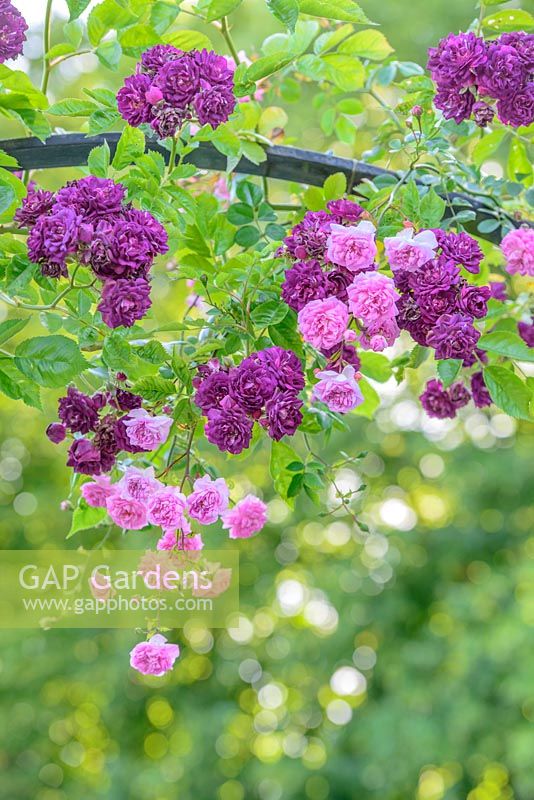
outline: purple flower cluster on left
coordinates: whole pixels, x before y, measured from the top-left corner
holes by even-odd
[[[122,451],[131,453],[150,452],[166,441],[173,419],[165,415],[153,416],[142,408],[143,398],[121,387],[89,396],[70,386],[65,397],[60,398],[58,405],[59,421],[47,426],[47,436],[52,442],[57,444],[63,441],[69,432],[74,437],[69,450],[67,464],[78,473],[95,476],[111,471],[118,453]]]
[[[13,59],[21,54],[26,37],[25,33],[28,28],[26,21],[18,9],[8,0],[0,0],[0,63]]]
[[[68,275],[67,260],[71,259],[91,269],[97,279],[103,282],[102,297],[98,309],[109,328],[130,327],[145,315],[151,304],[150,295],[149,272],[156,256],[168,251],[167,234],[164,228],[149,212],[136,209],[126,199],[126,187],[111,180],[89,176],[69,183],[55,194],[30,186],[21,206],[14,216],[20,228],[29,228],[28,251],[30,260],[41,265],[42,274],[53,279]]]
[[[123,118],[134,128],[148,123],[161,139],[175,136],[186,121],[195,120],[201,125],[208,124],[214,129],[228,120],[235,107],[233,70],[226,58],[208,50],[184,52],[170,45],[157,45],[144,52],[134,75],[127,77],[117,96],[118,108]]]

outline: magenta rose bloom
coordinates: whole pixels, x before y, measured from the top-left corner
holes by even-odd
[[[116,494],[112,494],[107,500],[106,505],[109,516],[116,525],[124,530],[140,530],[146,526],[148,522],[146,508],[144,504],[130,497],[126,497]]]
[[[521,337],[526,344],[530,347],[534,347],[534,317],[532,317],[530,323],[520,321],[517,326],[518,332]]]
[[[526,276],[534,277],[534,229],[527,227],[523,227],[510,231],[503,239],[499,247],[504,254],[506,261],[506,269],[509,274],[518,274]]]
[[[276,379],[271,371],[252,357],[243,360],[239,366],[231,371],[230,376],[229,393],[231,398],[244,410],[253,414],[261,409],[265,404],[266,400],[272,397],[277,385]]]
[[[150,122],[153,116],[152,111],[152,105],[147,99],[147,95],[152,85],[150,77],[145,74],[140,73],[127,77],[124,82],[124,85],[117,94],[117,103],[119,112],[129,125],[136,127],[144,123]]]
[[[515,48],[502,44],[498,41],[490,44],[487,49],[487,61],[478,71],[479,91],[481,95],[488,95],[496,99],[503,99],[512,94],[520,88],[526,76],[525,67]]]
[[[258,498],[251,495],[247,495],[234,506],[223,514],[223,527],[229,531],[229,537],[233,539],[240,538],[249,538],[259,532],[265,526],[267,519],[267,506]]]
[[[339,199],[341,200],[329,201],[327,205],[328,211],[335,217],[339,223],[346,222],[357,222],[365,210],[358,204],[352,201],[345,199]]]
[[[173,422],[171,417],[164,415],[153,416],[145,410],[141,408],[136,408],[129,412],[129,414],[123,419],[123,423],[126,429],[126,434],[131,444],[145,451],[150,451],[155,449],[166,442]]]
[[[90,507],[97,507],[106,508],[108,498],[112,497],[116,492],[116,488],[112,485],[109,477],[104,475],[96,477],[94,481],[83,484],[80,490],[82,496]]]
[[[373,266],[377,250],[375,239],[376,230],[374,225],[369,221],[364,220],[353,226],[344,227],[333,223],[327,245],[327,258],[333,264],[343,267],[352,272],[358,272],[366,270]]]
[[[187,508],[190,517],[197,520],[204,525],[208,525],[214,523],[228,507],[229,499],[229,491],[224,478],[213,479],[207,475],[195,480],[193,487],[193,492],[187,497]]]
[[[298,323],[299,329],[304,339],[318,349],[330,348],[342,341],[344,333],[347,329],[349,316],[346,305],[336,298],[330,297],[323,300],[312,301],[302,308],[298,315]]]
[[[447,233],[442,232],[439,238],[439,242],[442,253],[442,258],[452,261],[456,266],[462,266],[470,272],[474,274],[478,273],[480,269],[480,265],[484,257],[483,252],[475,239],[464,232],[458,233],[449,232]]]
[[[282,299],[292,308],[298,312],[309,302],[319,299],[323,299],[328,295],[334,294],[327,275],[323,271],[318,260],[311,260],[307,262],[303,261],[296,262],[290,269],[285,272],[285,280],[282,286]]]
[[[419,269],[434,258],[438,243],[433,230],[423,230],[415,235],[412,227],[405,228],[393,237],[385,237],[384,246],[387,259],[392,270],[403,270],[407,272],[412,272]]]
[[[313,396],[327,405],[331,411],[344,414],[354,409],[365,400],[355,378],[355,369],[349,365],[344,368],[342,372],[325,370],[316,374],[320,381],[314,387]]]
[[[28,254],[31,261],[42,265],[42,273],[54,278],[67,274],[66,267],[66,257],[75,253],[78,247],[78,239],[80,226],[82,219],[72,208],[65,208],[56,206],[51,214],[40,216],[33,227],[28,238]]]
[[[74,441],[70,447],[68,455],[67,466],[72,467],[76,473],[91,475],[99,475],[102,471],[101,453],[88,439],[81,438]]]
[[[379,325],[395,317],[397,310],[396,303],[400,296],[395,287],[394,280],[381,273],[371,272],[357,275],[352,284],[348,287],[349,307],[354,316],[362,320],[365,325]]]
[[[144,278],[138,278],[131,281],[126,279],[112,280],[106,281],[102,292],[102,298],[98,308],[106,325],[111,328],[123,327],[132,327],[136,321],[143,318],[151,306],[150,293],[150,283]]]
[[[25,32],[28,28],[26,21],[18,9],[12,3],[7,0],[3,0],[0,4],[0,63],[16,58],[23,52],[23,45],[26,40]]]
[[[100,219],[109,220],[111,216],[119,214],[122,210],[126,192],[126,188],[110,179],[99,178],[94,176],[89,176],[70,182],[56,193],[56,202],[60,205],[75,209],[76,213],[82,216],[85,222],[95,222]]]
[[[153,78],[163,66],[168,62],[177,60],[184,55],[182,51],[171,45],[155,45],[144,52],[141,57],[141,72],[146,73]]]
[[[184,53],[181,57],[166,63],[159,69],[155,84],[162,92],[165,100],[175,109],[185,109],[192,101],[200,89],[200,73],[199,68],[190,53]]]
[[[525,86],[519,88],[516,92],[498,100],[497,105],[498,117],[502,123],[510,125],[515,128],[530,125],[534,120],[534,83],[530,82]]]
[[[238,454],[248,447],[252,438],[253,422],[240,407],[228,397],[222,400],[219,408],[208,411],[208,421],[205,428],[205,433],[208,440],[222,451]]]
[[[423,407],[428,416],[441,419],[448,418],[454,418],[456,415],[456,410],[452,401],[447,391],[443,389],[443,385],[440,381],[433,379],[428,382],[423,393],[419,396]]]
[[[436,107],[442,111],[445,119],[452,119],[458,124],[470,118],[475,102],[475,96],[469,89],[461,91],[449,88],[443,88],[438,91],[434,98],[434,103]]]
[[[205,416],[212,409],[220,407],[221,402],[224,397],[228,396],[230,387],[230,376],[228,372],[220,370],[212,373],[205,377],[198,386],[194,398],[194,402],[202,411]]]
[[[61,443],[65,439],[66,435],[66,426],[60,423],[51,423],[46,430],[46,434],[50,441],[55,444]]]
[[[500,36],[499,41],[501,45],[505,45],[513,47],[524,65],[526,70],[530,72],[534,69],[534,34],[528,34],[523,31],[514,31],[516,32],[505,33]]]
[[[452,33],[439,41],[437,48],[429,48],[429,58],[427,66],[435,82],[441,87],[458,90],[476,83],[477,71],[487,63],[487,46],[483,39],[470,32],[456,35]]]
[[[195,98],[193,102],[193,106],[200,125],[204,125],[208,124],[214,129],[228,120],[235,108],[236,104],[236,100],[233,94],[230,90],[222,90],[217,85],[211,88],[203,89]]]
[[[427,341],[429,345],[435,348],[436,359],[465,359],[470,357],[480,337],[480,332],[473,327],[472,318],[464,314],[454,313],[441,316],[433,329],[427,336]]]
[[[14,219],[20,227],[32,227],[36,223],[40,216],[48,214],[52,208],[55,201],[54,194],[51,192],[34,188],[35,184],[28,186],[28,191],[26,196],[22,201],[21,207],[15,212]]]
[[[180,651],[178,645],[168,643],[166,638],[159,634],[155,634],[146,642],[142,642],[136,645],[130,653],[130,665],[136,670],[142,674],[146,675],[161,676],[172,669],[174,663],[179,656]]]
[[[186,524],[185,515],[187,504],[185,496],[173,487],[167,487],[156,493],[149,499],[147,508],[148,512],[148,520],[150,524],[162,527],[165,530],[173,530],[180,529]]]
[[[269,436],[274,440],[278,441],[286,435],[293,436],[304,419],[300,410],[303,403],[292,391],[277,391],[267,402],[265,407],[266,417],[264,423],[268,430]]]
[[[274,346],[263,350],[249,357],[254,359],[270,370],[277,383],[278,388],[283,391],[288,390],[296,394],[304,388],[305,380],[303,369],[300,359],[292,350],[288,350],[280,347]]]
[[[458,300],[459,309],[463,312],[475,318],[482,318],[486,316],[487,312],[487,302],[491,296],[491,291],[489,286],[474,286],[466,284],[461,288]]]
[[[484,380],[483,373],[479,371],[473,374],[471,378],[471,390],[474,404],[478,408],[482,408],[492,405],[492,400],[488,391]]]

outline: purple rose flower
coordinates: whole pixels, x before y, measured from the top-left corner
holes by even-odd
[[[144,448],[133,444],[127,434],[127,429],[125,424],[130,418],[128,413],[121,418],[115,420],[113,432],[117,448],[117,452],[122,451],[132,453],[148,452]]]
[[[153,247],[146,235],[144,226],[128,221],[120,220],[112,224],[102,221],[98,225],[88,250],[84,257],[88,262],[97,276],[103,279],[110,278],[125,278],[146,277],[154,258]]]
[[[360,369],[361,363],[360,359],[354,346],[350,344],[342,344],[326,350],[321,350],[321,352],[328,360],[325,369],[327,371],[343,372],[344,367],[348,365],[353,366],[356,372]]]
[[[260,351],[251,357],[269,369],[277,383],[278,388],[283,391],[288,390],[297,393],[303,389],[305,384],[304,372],[299,358],[293,351],[284,349],[276,346]]]
[[[534,317],[532,317],[530,323],[524,322],[523,321],[519,322],[517,326],[518,332],[521,337],[526,344],[530,347],[534,347]]]
[[[190,118],[191,114],[181,109],[175,109],[170,103],[163,103],[154,108],[154,117],[151,123],[151,126],[160,139],[164,139],[170,137],[174,137],[183,124],[185,120]]]
[[[0,63],[13,59],[20,55],[23,49],[23,45],[26,40],[25,32],[28,28],[26,21],[18,9],[10,2],[3,0],[0,4]]]
[[[129,222],[138,226],[143,229],[143,236],[149,246],[149,251],[153,257],[159,254],[165,254],[168,250],[168,235],[162,224],[149,212],[133,208],[129,208],[125,214],[125,219]]]
[[[457,292],[453,289],[435,289],[430,291],[416,295],[417,300],[421,313],[421,317],[424,322],[432,324],[436,322],[443,314],[449,313],[453,313],[458,310],[458,297]]]
[[[489,406],[492,404],[492,400],[485,383],[482,371],[480,371],[473,374],[471,378],[471,390],[474,404],[477,408],[481,408]]]
[[[21,207],[15,212],[14,219],[20,227],[32,227],[41,215],[46,215],[52,208],[55,201],[54,194],[48,191],[36,189],[35,184],[28,186],[28,191],[26,196],[22,201]]]
[[[194,51],[190,54],[194,62],[198,67],[199,73],[201,78],[213,85],[224,85],[232,90],[233,84],[233,70],[229,68],[228,62],[226,58],[214,52],[204,49],[201,51]]]
[[[446,291],[456,286],[459,282],[459,271],[453,260],[446,257],[439,257],[439,258],[429,261],[417,270],[406,274],[406,282],[408,287],[412,289],[417,297],[428,293],[432,293],[436,291]]]
[[[266,423],[269,435],[273,439],[278,441],[286,435],[293,435],[296,431],[301,423],[303,418],[300,410],[303,404],[301,400],[290,391],[276,392],[272,398],[267,401],[266,406]]]
[[[419,398],[426,413],[430,417],[441,419],[448,418],[454,418],[456,415],[456,410],[449,394],[444,388],[440,381],[433,379],[428,382],[424,391]]]
[[[277,386],[277,380],[272,371],[252,357],[243,360],[239,366],[231,371],[229,391],[230,397],[244,410],[253,414],[261,410],[267,401],[273,394]]]
[[[487,51],[487,61],[478,71],[479,91],[481,95],[488,95],[496,99],[503,99],[512,94],[520,88],[525,78],[525,70],[524,65],[515,48],[502,44],[498,41],[489,44]]]
[[[59,399],[58,406],[58,415],[60,419],[71,432],[85,434],[90,431],[94,431],[98,421],[98,406],[92,398],[83,393],[78,391],[75,387],[68,387],[66,396]]]
[[[337,222],[341,224],[344,222],[355,222],[359,220],[364,211],[364,210],[358,203],[344,199],[337,200],[328,202],[327,207],[329,212],[337,218]]]
[[[507,301],[506,285],[506,281],[491,281],[489,285],[490,290],[491,294],[491,298],[503,302]]]
[[[534,83],[530,82],[525,87],[521,88],[516,92],[504,98],[498,100],[497,105],[498,117],[502,123],[511,125],[512,127],[529,126],[534,120]]]
[[[39,217],[31,231],[27,242],[29,259],[35,263],[43,265],[44,269],[48,269],[47,275],[57,276],[66,274],[66,256],[75,253],[78,247],[78,239],[81,217],[71,208],[55,207],[53,213]]]
[[[403,294],[397,302],[397,315],[396,320],[399,327],[409,332],[415,342],[423,346],[427,346],[427,337],[432,329],[432,324],[423,320],[420,308],[414,296],[410,294]]]
[[[110,216],[119,214],[122,210],[126,189],[122,184],[116,184],[113,180],[89,176],[69,183],[56,193],[56,202],[61,205],[75,209],[76,213],[82,215],[85,222],[95,222],[100,219],[110,221]]]
[[[208,412],[208,420],[205,430],[207,439],[218,447],[221,451],[233,454],[239,454],[250,445],[253,427],[253,421],[228,397],[223,399],[220,408],[212,409]]]
[[[480,269],[480,264],[484,257],[482,250],[475,239],[464,232],[458,233],[449,232],[440,237],[439,243],[442,251],[442,256],[450,260],[458,266],[463,265],[465,269],[474,274],[478,273]]]
[[[126,279],[110,280],[106,281],[102,293],[102,298],[98,308],[102,315],[105,324],[112,328],[133,326],[136,321],[143,318],[151,305],[150,294],[150,283],[142,277],[131,281]]]
[[[212,88],[203,89],[194,99],[193,104],[198,121],[202,125],[208,124],[214,129],[228,120],[235,108],[236,104],[236,99],[231,91],[221,91],[220,87],[216,86]]]
[[[465,406],[471,398],[471,396],[469,392],[461,382],[455,382],[448,390],[449,396],[455,409],[458,409]]]
[[[310,301],[318,299],[324,299],[330,292],[331,288],[327,276],[322,270],[318,260],[312,260],[307,262],[297,261],[290,269],[285,272],[285,280],[282,286],[282,299],[292,308],[298,312]]]
[[[289,236],[284,239],[285,250],[293,257],[300,260],[319,259],[324,259],[327,243],[330,233],[330,227],[333,221],[332,217],[325,211],[307,212],[302,221],[293,228]]]
[[[475,95],[468,89],[461,92],[452,88],[443,88],[438,91],[434,98],[434,103],[436,107],[442,111],[445,119],[452,119],[458,124],[470,118],[475,102]]]
[[[143,400],[141,396],[135,394],[129,391],[121,389],[116,389],[116,390],[110,399],[110,405],[122,411],[129,411],[137,408],[141,408]]]
[[[145,74],[140,73],[127,77],[124,82],[124,85],[117,94],[117,103],[119,112],[123,118],[133,127],[137,127],[141,124],[151,122],[153,115],[152,104],[148,101],[146,96],[152,85],[151,78]]]
[[[192,101],[200,89],[200,70],[193,57],[189,53],[185,53],[176,59],[163,64],[159,70],[154,84],[162,91],[165,101],[178,110],[184,110]]]
[[[427,337],[427,343],[435,349],[436,359],[464,359],[469,357],[472,353],[481,334],[473,326],[471,317],[460,313],[445,314],[439,318],[434,327]]]
[[[354,274],[342,267],[329,271],[326,275],[328,287],[327,296],[333,296],[345,303],[348,303],[348,295],[347,288],[350,286],[354,279]],[[359,272],[374,271],[376,265],[373,265],[368,268],[364,268]]]
[[[66,435],[66,428],[64,424],[58,423],[51,423],[46,430],[46,434],[50,441],[55,444],[61,443],[65,439]]]
[[[141,72],[146,73],[152,77],[156,75],[163,65],[171,61],[178,59],[183,55],[183,51],[180,50],[171,45],[157,45],[150,48],[143,53],[141,57]]]
[[[517,32],[506,33],[501,35],[499,41],[501,45],[506,45],[514,48],[525,67],[528,72],[534,71],[534,34],[528,34],[523,31],[515,31]]]
[[[99,423],[96,429],[93,443],[100,453],[100,459],[103,471],[107,472],[114,466],[116,455],[121,449],[119,441],[116,434],[116,417],[111,414],[104,417]]]
[[[495,114],[494,108],[484,101],[478,101],[474,103],[472,111],[474,120],[477,126],[482,128],[485,127],[492,122]]]
[[[482,318],[486,316],[487,312],[487,302],[491,296],[491,292],[489,286],[474,286],[465,284],[461,287],[458,303],[460,310],[472,317],[477,318]]]
[[[76,473],[90,475],[98,475],[102,473],[102,466],[100,453],[93,443],[86,439],[81,438],[74,441],[70,447],[68,455],[67,466],[72,467]]]
[[[477,70],[487,62],[487,47],[483,39],[470,32],[456,35],[451,33],[440,41],[437,48],[430,48],[427,67],[431,73],[433,79],[440,87],[459,90],[474,84],[476,80]]]
[[[212,409],[219,408],[222,400],[228,396],[230,387],[230,377],[229,372],[222,371],[213,372],[204,378],[198,387],[195,394],[194,399],[195,404],[201,409],[205,416]]]

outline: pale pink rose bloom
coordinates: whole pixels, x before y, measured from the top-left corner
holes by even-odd
[[[144,504],[132,498],[118,495],[114,495],[107,499],[107,507],[108,513],[114,523],[126,530],[139,530],[143,528],[147,525],[147,510]]]
[[[228,507],[229,497],[229,491],[225,481],[222,477],[212,481],[211,476],[207,475],[195,480],[193,487],[193,492],[187,499],[188,512],[191,517],[198,520],[201,524],[208,525],[214,523]]]
[[[126,418],[124,418],[124,425],[126,429],[126,434],[131,444],[146,451],[152,450],[164,443],[167,439],[173,422],[172,418],[164,415],[156,416],[152,416],[144,409],[138,408],[129,412]]]
[[[224,528],[229,530],[229,536],[231,539],[242,538],[249,538],[261,530],[264,526],[267,520],[267,506],[258,498],[252,495],[247,495],[232,508],[226,511],[222,516]]]
[[[217,568],[215,572],[210,576],[211,586],[205,588],[203,587],[197,587],[192,589],[192,595],[196,597],[207,597],[214,598],[224,593],[230,586],[232,574],[232,569],[228,568]]]
[[[175,553],[171,552],[157,550],[155,551],[146,551],[138,563],[137,573],[143,577],[146,588],[153,589],[172,590],[173,587],[171,583],[166,584],[165,579],[168,573],[172,573],[177,571],[180,567],[179,562],[176,557]]]
[[[372,266],[377,253],[375,238],[376,228],[370,221],[362,220],[355,226],[344,226],[336,224],[331,225],[329,238],[327,244],[327,257],[330,262],[354,272],[365,270]]]
[[[174,663],[179,656],[180,652],[179,645],[168,643],[166,638],[159,633],[151,637],[149,641],[139,643],[130,651],[130,665],[135,669],[142,674],[147,675],[161,676],[173,668]]]
[[[500,247],[506,259],[506,269],[509,274],[519,274],[526,276],[534,277],[534,229],[522,227],[518,229],[510,231],[502,240]]]
[[[163,484],[156,479],[154,467],[149,467],[145,469],[141,469],[134,467],[128,467],[123,477],[117,482],[116,487],[122,495],[131,497],[145,504],[154,493],[163,488]]]
[[[334,371],[327,370],[317,373],[319,381],[314,387],[313,396],[326,404],[331,411],[339,413],[347,413],[363,403],[364,398],[356,380],[354,367],[347,365],[341,373]]]
[[[400,334],[400,330],[398,326],[395,317],[391,319],[382,321],[380,324],[373,324],[365,329],[359,338],[359,342],[364,350],[372,350],[376,352],[380,352],[390,346],[392,346]]]
[[[396,302],[400,296],[395,287],[394,280],[378,272],[371,272],[356,275],[352,284],[347,289],[349,301],[349,307],[354,316],[362,320],[365,325],[379,324],[396,316],[397,311]]]
[[[116,590],[109,584],[109,577],[97,571],[92,574],[88,580],[90,592],[96,600],[106,600],[116,594]]]
[[[168,487],[154,494],[149,500],[147,508],[148,512],[148,520],[150,524],[162,527],[165,530],[181,529],[187,522],[184,515],[187,504],[186,497],[174,487]]]
[[[116,493],[116,487],[112,485],[109,477],[104,475],[95,476],[94,481],[83,484],[81,488],[81,495],[89,506],[106,508],[107,499]]]
[[[411,272],[416,270],[435,257],[438,244],[435,234],[430,230],[424,230],[414,236],[414,229],[410,227],[402,230],[395,237],[386,237],[384,241],[385,253],[392,270],[401,269]]]
[[[215,197],[219,200],[224,202],[228,205],[231,201],[231,192],[227,180],[224,176],[221,176],[216,182],[213,188],[213,193]]]
[[[346,305],[334,296],[324,299],[315,300],[306,304],[298,314],[298,321],[299,329],[304,339],[318,349],[328,349],[341,342],[347,328],[349,315]]]

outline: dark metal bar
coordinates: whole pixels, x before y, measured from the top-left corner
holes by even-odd
[[[398,177],[394,172],[360,162],[331,155],[284,146],[266,147],[267,160],[257,166],[244,157],[235,168],[236,173],[273,178],[321,187],[328,176],[338,172],[345,174],[351,189],[366,179],[373,180],[387,175]],[[50,136],[45,143],[36,138],[25,138],[0,141],[0,149],[16,158],[21,169],[50,169],[86,165],[90,150],[107,142],[113,157],[121,134],[113,132],[91,137],[76,133]],[[498,231],[482,234],[477,229],[478,222],[494,218],[480,201],[468,195],[452,193],[449,197],[453,209],[447,208],[447,217],[462,210],[470,209],[476,212],[476,220],[465,225],[466,229],[483,238],[495,242],[501,240]],[[211,143],[203,142],[184,160],[202,169],[217,171],[225,171],[227,163],[226,157],[217,151]],[[168,161],[169,151],[154,140],[147,140],[147,150],[159,152]],[[510,223],[516,227],[523,223],[533,226],[530,222],[516,220],[508,216]]]

